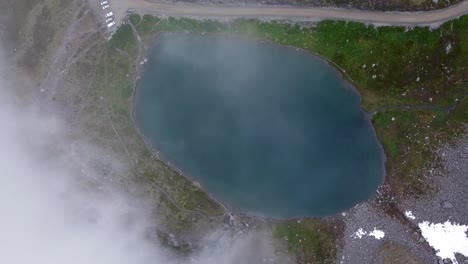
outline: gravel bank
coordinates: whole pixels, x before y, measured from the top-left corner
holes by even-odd
[[[376,199],[359,205],[345,213],[345,228],[343,246],[337,257],[337,263],[439,263],[440,259],[436,256],[435,252],[418,232],[411,230],[409,226],[385,214],[375,206]],[[443,145],[437,151],[443,165],[441,169],[434,169],[428,172],[434,183],[436,191],[430,195],[418,198],[410,197],[399,202],[398,207],[403,212],[411,211],[415,219],[407,218],[410,222],[416,225],[424,221],[428,221],[432,223],[442,223],[448,221],[468,225],[468,126],[465,134],[454,142]],[[376,229],[385,232],[385,236],[380,239],[367,235],[358,238],[357,233],[360,228],[365,232],[370,232]],[[467,258],[458,254],[457,259],[459,263],[468,263]]]

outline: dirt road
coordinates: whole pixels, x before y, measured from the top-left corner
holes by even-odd
[[[383,12],[358,10],[335,8],[304,8],[280,6],[244,6],[240,7],[230,6],[206,5],[183,3],[172,3],[152,2],[145,0],[113,0],[111,3],[111,8],[114,12],[118,21],[124,16],[127,9],[131,7],[141,14],[148,14],[179,17],[183,16],[192,17],[219,18],[233,18],[237,17],[256,18],[264,19],[268,18],[275,19],[293,19],[307,21],[313,21],[327,19],[337,20],[356,21],[378,24],[405,25],[422,25],[437,24],[468,13],[468,1],[466,0],[459,4],[440,10],[424,12]]]

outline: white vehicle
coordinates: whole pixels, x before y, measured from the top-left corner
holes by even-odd
[[[102,10],[108,9],[110,6],[108,5],[104,5],[103,7],[102,5]]]
[[[108,23],[114,20],[113,19],[112,17],[108,18],[107,18],[105,22]]]
[[[108,29],[109,28],[110,28],[115,25],[115,21],[113,21],[107,24]]]
[[[109,4],[108,3],[108,1],[104,1],[100,3],[101,6]]]
[[[105,18],[109,18],[113,16],[113,12],[110,12],[106,14],[105,17]]]

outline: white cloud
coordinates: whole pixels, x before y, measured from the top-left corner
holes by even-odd
[[[104,190],[95,187],[103,178],[99,171],[88,165],[91,156],[116,170],[120,169],[118,164],[112,160],[112,154],[104,153],[95,147],[88,146],[85,140],[71,142],[67,136],[66,125],[55,116],[41,114],[38,109],[17,105],[11,95],[5,84],[5,69],[0,65],[0,135],[0,209],[0,263],[17,264],[52,264],[56,263],[71,264],[128,264],[223,263],[259,263],[260,258],[274,256],[269,240],[257,234],[246,236],[233,240],[228,234],[219,231],[210,245],[206,245],[204,250],[188,259],[181,260],[172,256],[162,247],[154,241],[149,240],[146,232],[155,225],[154,219],[149,219],[144,201],[132,198],[105,182]]]
[[[68,153],[68,147],[62,134],[63,130],[59,120],[52,117],[42,117],[28,108],[17,108],[6,99],[6,92],[3,88],[0,95],[0,137],[2,141],[0,152],[0,207],[2,211],[0,222],[1,246],[0,263],[20,264],[35,263],[39,264],[54,263],[98,263],[102,264],[147,263],[167,263],[161,250],[145,238],[144,231],[149,226],[146,221],[144,212],[134,208],[131,201],[124,194],[111,192],[99,199],[91,186],[86,187],[87,180],[78,178],[85,175],[79,173],[79,164],[74,164]]]

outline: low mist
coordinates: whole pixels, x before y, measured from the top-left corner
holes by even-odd
[[[267,234],[253,233],[234,239],[228,231],[220,230],[214,231],[210,238],[211,243],[203,246],[201,251],[184,258],[180,257],[150,238],[148,231],[153,230],[157,220],[152,218],[145,212],[150,212],[149,202],[143,197],[136,198],[115,186],[105,177],[116,177],[103,174],[104,169],[95,164],[105,166],[107,170],[118,171],[121,165],[114,160],[111,153],[106,153],[86,141],[86,135],[74,135],[68,129],[67,123],[57,114],[43,113],[39,104],[28,105],[18,100],[17,91],[22,90],[13,85],[12,70],[0,64],[0,136],[3,142],[0,152],[0,206],[2,210],[0,220],[0,263],[17,264],[49,264],[53,263],[88,264],[205,263],[261,263],[269,256],[275,256]]]

